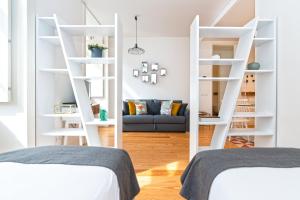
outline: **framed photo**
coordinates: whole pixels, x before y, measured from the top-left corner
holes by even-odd
[[[133,77],[138,77],[139,75],[139,70],[137,69],[133,69]]]
[[[160,75],[162,76],[166,76],[167,74],[167,70],[165,68],[161,68],[160,71]]]
[[[149,66],[148,62],[143,61],[142,64],[142,73],[148,73],[148,66]]]
[[[153,63],[151,66],[151,71],[158,71],[159,65],[158,63]]]
[[[151,84],[153,84],[153,85],[157,84],[157,74],[153,73],[152,75],[151,73]]]
[[[142,81],[146,83],[149,82],[149,76],[147,75],[143,75],[142,77]]]

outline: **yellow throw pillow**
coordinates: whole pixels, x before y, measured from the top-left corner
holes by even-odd
[[[129,114],[132,115],[136,115],[136,107],[134,102],[132,101],[128,101],[129,110]]]
[[[171,114],[173,116],[177,116],[178,113],[181,106],[181,103],[172,103],[172,107]]]

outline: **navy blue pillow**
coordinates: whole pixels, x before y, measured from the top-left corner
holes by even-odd
[[[184,116],[186,109],[188,105],[187,103],[182,103],[177,115],[180,116]]]
[[[157,100],[149,100],[151,101],[147,101],[147,108],[148,114],[153,115],[160,115],[161,103],[161,101]]]
[[[123,101],[123,107],[124,115],[129,115],[129,106],[127,101]]]

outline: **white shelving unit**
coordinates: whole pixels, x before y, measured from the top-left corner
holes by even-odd
[[[199,25],[199,16],[196,17],[190,27],[190,159],[199,151],[224,148],[227,136],[240,136],[255,135],[255,144],[258,146],[275,146],[276,126],[276,31],[276,20],[263,20],[255,19],[251,21],[243,27],[204,27]],[[199,118],[198,114],[199,110],[199,92],[203,81],[226,81],[227,83],[219,113],[218,118]],[[221,39],[238,39],[238,44],[235,53],[234,58],[226,59],[202,58],[200,54],[200,46],[201,42],[200,38]],[[256,105],[255,112],[243,113],[235,113],[235,108],[244,76],[244,74],[253,73],[256,75]],[[199,67],[207,65],[219,65],[220,67],[224,65],[230,65],[231,69],[228,77],[199,77]],[[213,126],[215,127],[211,143],[209,147],[203,147],[199,146],[199,126]],[[233,118],[255,118],[255,129],[229,129]],[[262,65],[262,69],[255,71],[246,69],[248,59],[252,47],[256,49],[256,61]]]
[[[114,147],[121,147],[122,107],[122,29],[120,21],[116,13],[114,24],[110,25],[68,25],[64,23],[54,15],[50,17],[36,17],[36,50],[36,100],[37,104],[36,109],[36,125],[37,145],[53,144],[54,138],[72,136],[85,136],[89,146],[102,146],[98,132],[98,126],[102,126],[113,125],[115,130],[114,135]],[[114,118],[104,122],[94,117],[91,107],[91,104],[87,89],[87,81],[95,79],[110,80],[114,82],[113,86],[114,94]],[[81,39],[91,35],[96,36],[110,37],[115,45],[111,48],[114,50],[112,57],[94,58],[85,57],[78,49],[78,43],[75,42],[77,38]],[[109,76],[86,76],[83,68],[88,67],[87,64],[106,64],[109,68],[113,68],[114,74]],[[78,113],[68,114],[54,114],[54,105],[60,102],[71,101],[75,99],[78,109]],[[64,128],[62,120],[67,118],[77,119],[81,123],[80,128]],[[85,40],[80,40],[83,47],[85,44]]]

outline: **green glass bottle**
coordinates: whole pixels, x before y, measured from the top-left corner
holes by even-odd
[[[107,121],[108,119],[108,114],[106,110],[105,109],[101,109],[99,113],[99,114],[100,121]]]

